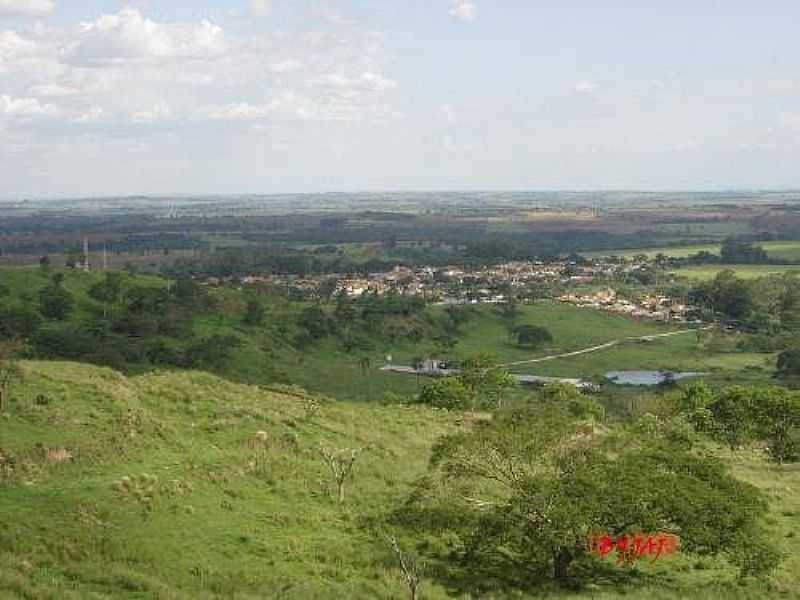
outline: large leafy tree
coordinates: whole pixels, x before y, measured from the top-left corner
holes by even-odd
[[[450,541],[450,550],[435,557],[447,563],[443,570],[463,573],[463,587],[484,590],[493,585],[506,591],[550,578],[565,584],[573,575],[576,562],[591,569],[594,559],[587,553],[587,537],[600,532],[615,536],[644,532],[667,532],[679,536],[682,551],[699,555],[724,555],[750,575],[770,569],[779,558],[765,543],[760,521],[768,506],[756,488],[732,478],[720,462],[699,456],[655,433],[644,437],[637,428],[612,433],[587,429],[584,423],[569,416],[566,408],[549,403],[510,410],[476,426],[471,432],[445,437],[435,446],[430,476],[421,481],[401,513],[406,524]],[[750,560],[752,549],[757,547],[759,560]]]
[[[715,393],[703,383],[695,383],[684,388],[674,401],[678,412],[699,431],[707,434],[735,450],[750,441],[759,440],[766,442],[766,448],[772,459],[779,463],[800,460],[800,393],[773,386],[752,387],[734,386]]]
[[[691,291],[690,298],[693,303],[709,307],[727,318],[739,320],[745,319],[751,314],[755,307],[755,303],[751,287],[747,282],[737,277],[733,270],[724,270],[717,275],[714,280],[700,284]]]
[[[767,449],[771,457],[780,464],[787,461],[794,461],[800,458],[800,394],[781,388],[772,387],[762,389],[754,406],[754,416],[760,437],[767,442]]]
[[[543,344],[552,341],[553,337],[550,331],[544,327],[531,325],[526,324],[516,327],[514,331],[518,345],[533,349],[537,348]]]

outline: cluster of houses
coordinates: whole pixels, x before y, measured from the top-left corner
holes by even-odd
[[[636,318],[650,319],[667,322],[688,322],[693,321],[692,316],[694,310],[684,299],[675,299],[664,296],[647,296],[637,303],[620,297],[613,289],[606,289],[591,295],[566,294],[559,297],[559,302],[626,315]]]
[[[353,299],[372,294],[379,296],[391,293],[422,297],[427,301],[448,304],[497,304],[507,302],[510,292],[538,283],[556,283],[569,286],[605,281],[638,265],[599,261],[583,264],[562,260],[549,262],[529,261],[516,261],[493,265],[472,267],[456,266],[410,268],[398,265],[389,271],[354,277],[342,274],[298,275],[255,275],[242,278],[241,283],[245,285],[267,284],[286,289],[287,293],[306,298],[317,298],[324,295],[343,294]],[[652,297],[638,303],[619,298],[613,290],[606,290],[590,296],[570,294],[558,298],[563,302],[592,307],[637,317],[674,321],[685,320],[689,308],[686,303],[663,297]],[[210,285],[223,284],[222,280],[211,278],[205,282]]]
[[[318,276],[317,281],[318,289],[323,280],[335,280],[334,293],[343,293],[352,298],[357,298],[367,294],[383,295],[392,292],[415,296],[421,296],[430,301],[449,303],[504,303],[508,298],[498,289],[519,288],[538,282],[558,282],[564,284],[578,284],[595,282],[598,277],[611,277],[619,271],[620,265],[612,263],[596,263],[589,265],[578,265],[566,261],[546,262],[516,261],[495,265],[470,267],[456,266],[411,268],[403,266],[397,266],[388,272],[374,273],[357,278],[334,275]],[[273,283],[301,286],[306,290],[313,287],[313,280],[293,281],[286,277],[273,277]]]

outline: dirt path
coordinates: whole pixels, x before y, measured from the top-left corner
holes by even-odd
[[[532,359],[507,363],[499,365],[503,367],[507,367],[544,362],[557,359],[571,357],[593,352],[610,348],[627,341],[651,340],[657,338],[663,338],[692,333],[696,333],[697,329],[679,330],[678,331],[635,337],[629,337],[611,341],[600,345],[572,352],[548,356]],[[710,329],[712,326],[700,328],[701,330]]]

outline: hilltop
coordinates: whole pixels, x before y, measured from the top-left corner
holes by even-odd
[[[383,540],[360,525],[361,520],[377,515],[405,492],[410,481],[425,468],[431,444],[438,435],[457,429],[463,417],[421,408],[358,405],[329,401],[295,389],[273,390],[234,384],[204,373],[175,372],[126,377],[110,369],[65,362],[24,362],[25,383],[16,388],[14,401],[3,415],[0,432],[2,543],[0,550],[0,589],[19,597],[54,598],[160,597],[164,598],[247,597],[391,597],[404,591]],[[318,447],[363,449],[343,507],[334,502],[327,466],[318,455]]]

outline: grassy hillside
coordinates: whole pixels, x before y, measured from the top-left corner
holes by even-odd
[[[543,326],[552,332],[554,341],[534,350],[521,348],[509,338],[506,326],[494,307],[484,305],[470,308],[470,318],[460,327],[455,348],[443,351],[432,339],[446,317],[444,307],[430,306],[420,315],[409,318],[391,316],[385,321],[386,329],[404,330],[411,323],[427,332],[428,336],[416,342],[403,335],[388,336],[383,329],[368,335],[369,347],[346,352],[336,334],[300,347],[294,341],[299,330],[296,324],[301,311],[312,304],[269,295],[260,296],[266,315],[262,326],[244,326],[243,317],[248,292],[230,287],[208,290],[215,302],[214,310],[187,310],[194,339],[216,335],[235,336],[241,343],[225,364],[216,368],[217,373],[231,380],[249,384],[292,383],[315,392],[342,399],[375,401],[390,393],[408,396],[418,391],[416,378],[378,370],[389,354],[395,363],[408,364],[416,357],[464,358],[479,353],[495,354],[502,363],[524,361],[578,350],[629,337],[646,336],[671,331],[669,326],[594,310],[544,302],[522,307],[519,323]],[[632,342],[596,352],[551,361],[513,366],[513,372],[568,377],[596,377],[610,370],[647,369],[714,372],[722,380],[741,377],[743,368],[748,368],[747,375],[765,379],[774,372],[774,355],[746,355],[728,352],[732,344],[721,344],[719,348],[698,347],[693,334],[658,339],[646,344]],[[83,327],[102,318],[103,306],[88,296],[88,288],[102,280],[103,274],[64,270],[64,286],[77,300],[68,322]],[[0,269],[0,283],[11,291],[11,303],[36,305],[38,292],[49,280],[37,269]],[[125,277],[126,286],[166,287],[165,279],[137,275]],[[121,337],[106,346],[116,352],[129,342],[140,345],[146,339]],[[188,337],[166,339],[174,347],[193,343]],[[128,363],[128,372],[142,372],[153,365]],[[330,315],[335,309],[329,303],[322,308]]]
[[[292,395],[239,386],[202,373],[167,373],[128,378],[110,370],[73,363],[23,363],[27,378],[2,420],[0,446],[5,466],[0,491],[0,595],[36,598],[136,597],[187,598],[226,596],[261,598],[370,597],[399,595],[403,587],[384,553],[383,544],[358,524],[403,494],[409,481],[425,468],[430,444],[439,434],[456,429],[459,417],[421,409],[359,406],[324,401],[313,415],[314,398],[303,394]],[[319,445],[365,449],[343,508],[329,497],[329,475],[316,450]],[[152,504],[136,501],[134,492],[114,491],[125,476],[131,478],[135,488],[139,477],[157,477]],[[140,491],[153,484],[141,481]]]
[[[108,369],[70,363],[24,362],[25,380],[1,417],[0,436],[0,596],[4,598],[404,598],[407,594],[391,554],[371,523],[401,502],[412,480],[425,472],[431,444],[438,436],[467,427],[469,416],[424,409],[324,401],[295,390],[269,390],[234,384],[204,373],[160,373],[128,378]],[[789,556],[770,582],[735,585],[733,573],[718,562],[681,556],[638,567],[634,575],[600,581],[579,593],[548,589],[540,597],[616,598],[633,594],[655,598],[752,598],[789,597],[800,583],[800,538],[795,537],[799,514],[800,471],[794,466],[779,468],[767,465],[760,453],[720,454],[738,475],[766,490],[772,503],[771,526],[777,546]],[[364,449],[344,505],[333,500],[329,474],[317,453],[318,446]],[[425,579],[421,598],[450,597],[444,585]]]

